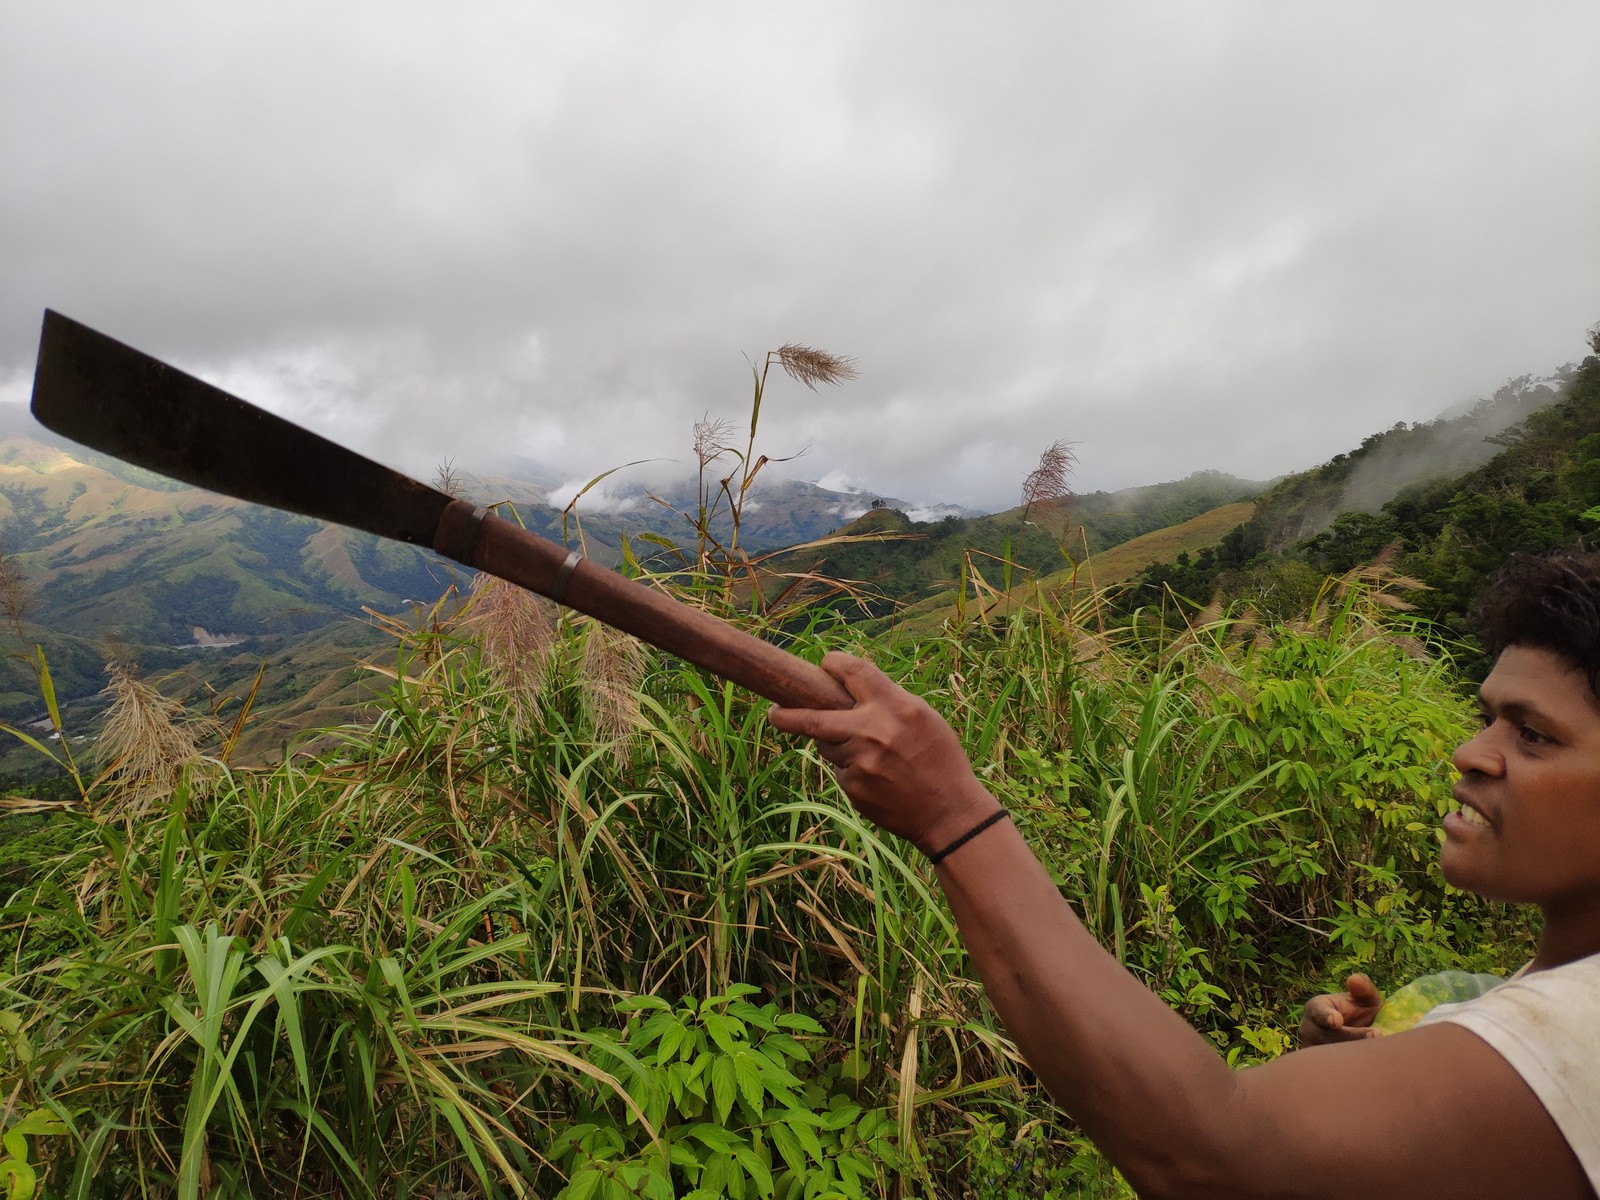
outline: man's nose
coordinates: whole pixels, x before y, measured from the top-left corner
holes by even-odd
[[[1462,775],[1477,772],[1497,777],[1504,772],[1504,757],[1496,748],[1491,735],[1495,726],[1489,725],[1480,730],[1456,749],[1452,756],[1452,763]]]

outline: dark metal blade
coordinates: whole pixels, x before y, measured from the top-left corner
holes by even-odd
[[[432,546],[440,517],[451,497],[314,434],[60,314],[45,311],[31,407],[39,422],[65,437],[122,460],[208,490],[419,545]]]

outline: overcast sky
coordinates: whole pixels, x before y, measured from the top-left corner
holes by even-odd
[[[634,458],[671,457],[687,472],[697,418],[747,418],[751,360],[788,341],[855,357],[859,379],[814,395],[784,378],[769,388],[760,448],[776,456],[810,448],[791,473],[917,500],[1004,508],[1049,442],[1075,442],[1080,491],[1162,481],[1211,467],[1258,479],[1317,463],[1398,420],[1426,420],[1515,376],[1582,358],[1584,329],[1600,318],[1600,3],[747,4],[72,4],[7,1],[0,9],[0,401],[26,401],[42,308],[53,307],[424,478],[447,455],[469,470],[518,454],[577,479]]]

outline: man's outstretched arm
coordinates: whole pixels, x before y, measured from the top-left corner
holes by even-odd
[[[1010,822],[1000,820],[942,859],[938,876],[991,1002],[1040,1080],[1146,1197],[1347,1197],[1353,1190],[1468,1200],[1518,1194],[1581,1198],[1592,1195],[1573,1155],[1537,1099],[1499,1055],[1468,1031],[1448,1024],[1348,1045],[1305,1050],[1249,1071],[1231,1071],[1211,1045],[1097,945]],[[900,689],[868,662],[832,654],[823,663],[856,697],[856,708],[838,712],[773,709],[775,727],[814,738],[858,810],[933,855],[996,812],[1000,805],[978,782],[953,732],[925,703]]]

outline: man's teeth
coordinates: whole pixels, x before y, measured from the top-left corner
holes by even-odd
[[[1490,828],[1490,822],[1476,809],[1463,805],[1459,810],[1459,815],[1467,824],[1485,828]]]

